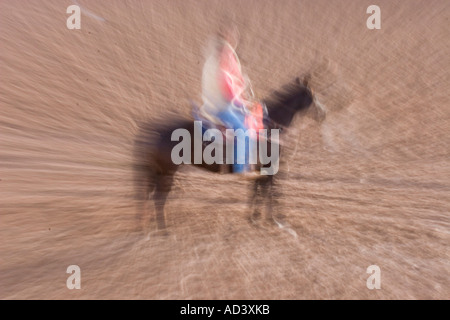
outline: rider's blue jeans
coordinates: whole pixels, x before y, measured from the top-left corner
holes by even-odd
[[[241,129],[245,132],[246,131],[245,122],[245,118],[244,114],[235,109],[235,107],[230,106],[225,110],[218,113],[218,117],[223,121],[227,128],[231,128],[235,130]],[[241,173],[246,171],[246,167],[244,163],[246,163],[247,155],[247,141],[244,146],[244,150],[239,150],[242,152],[238,152],[237,138],[235,138],[234,147],[235,145],[234,156],[233,173]],[[244,164],[238,164],[238,162],[242,163]]]

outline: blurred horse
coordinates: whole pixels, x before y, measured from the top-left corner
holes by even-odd
[[[158,229],[162,230],[166,229],[164,209],[167,197],[172,187],[175,173],[182,166],[174,164],[171,158],[172,148],[180,142],[171,140],[172,132],[177,129],[182,128],[187,130],[194,137],[194,121],[186,119],[175,119],[168,125],[164,125],[157,128],[149,123],[141,127],[136,139],[134,152],[135,164],[134,168],[136,197],[138,204],[138,218],[147,211],[147,204],[150,193],[154,192],[153,197],[155,202],[156,218]],[[270,139],[270,129],[283,129],[289,127],[296,113],[305,113],[312,105],[316,105],[314,116],[315,120],[322,121],[325,117],[325,113],[319,104],[314,103],[314,96],[309,84],[309,77],[305,76],[301,82],[298,77],[291,83],[283,87],[281,91],[276,91],[267,99],[262,101],[267,108],[267,116],[264,120],[264,126],[268,131],[267,139]],[[265,198],[267,201],[267,218],[276,222],[272,212],[274,180],[274,175],[261,175],[253,181],[252,195],[249,203],[252,210],[251,218],[258,214],[258,206]],[[231,164],[208,164],[203,161],[199,164],[194,164],[193,158],[190,164],[215,173],[232,173]],[[258,168],[271,166],[270,164],[264,165],[258,163]],[[193,150],[193,140],[190,146]],[[207,145],[203,143],[202,149]],[[271,144],[268,144],[269,152]],[[192,158],[195,152],[191,152]],[[282,140],[282,133],[279,138]]]

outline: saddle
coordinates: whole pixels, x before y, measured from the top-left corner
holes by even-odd
[[[209,119],[207,117],[200,109],[197,104],[191,101],[192,109],[192,115],[195,121],[201,121],[202,125],[202,136],[208,129],[215,129],[219,130],[222,134],[224,140],[227,139],[226,132],[227,128],[223,125]],[[257,102],[256,108],[254,108],[254,112],[245,118],[245,124],[247,128],[255,130],[256,134],[253,138],[259,139],[263,138],[259,134],[258,130],[264,128],[263,121],[264,110],[261,104]],[[252,179],[257,178],[261,175],[255,174],[259,167],[259,165],[251,164],[250,167],[250,171],[245,174],[246,178]],[[222,164],[220,170],[222,173],[231,172],[232,168],[229,164]],[[210,141],[203,141],[202,143],[204,147],[211,143]]]
[[[264,123],[264,119],[266,121],[267,111],[264,105],[258,102],[256,102],[252,113],[246,115],[245,120],[245,125],[247,129],[252,129],[256,132],[256,136],[252,138],[259,138],[259,130],[265,128]],[[202,121],[202,135],[209,129],[215,129],[219,130],[222,134],[225,139],[226,135],[226,129],[227,129],[224,125],[212,120],[203,113],[200,108],[195,102],[191,101],[192,109],[192,115],[195,121]]]

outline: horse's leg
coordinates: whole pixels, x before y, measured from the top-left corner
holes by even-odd
[[[259,198],[260,200],[260,179],[258,179],[253,182],[251,193],[252,193],[249,201],[250,215],[250,221],[254,223],[254,219],[258,217],[260,213],[259,212],[258,207],[259,209],[258,202]]]
[[[274,206],[273,202],[274,200],[273,194],[274,190],[273,183],[274,185],[273,176],[269,176],[266,183],[265,187],[265,191],[267,199],[266,216],[266,220],[274,220],[274,217],[273,212]]]
[[[273,211],[278,209],[277,202],[277,198],[278,194],[276,193],[276,189],[273,176],[269,175],[262,186],[263,197],[266,201],[266,208],[265,206],[266,212],[265,217],[267,222],[276,223],[280,227],[280,223],[277,219],[277,214]]]
[[[164,230],[166,229],[164,209],[165,203],[168,195],[171,189],[173,181],[173,173],[166,174],[158,174],[156,178],[156,183],[154,197],[156,214],[156,218],[158,230]]]
[[[268,205],[267,209],[268,209],[266,217],[268,221],[277,225],[281,229],[287,232],[296,239],[298,235],[294,229],[289,226],[289,223],[286,222],[283,214],[278,211],[280,207],[277,202],[280,194],[278,189],[281,185],[275,185],[273,176],[269,179],[267,196],[268,200]],[[277,211],[274,213],[274,209]]]
[[[266,220],[271,220],[273,215],[272,214],[273,206],[272,201],[273,203],[272,189],[273,177],[271,176],[266,176],[265,179],[261,179],[260,184],[260,188],[261,190],[260,195],[261,201],[263,201],[265,206],[264,207]]]
[[[273,176],[270,177],[267,187],[267,197],[268,201],[267,212],[266,218],[268,222],[274,223],[279,227],[283,229],[287,228],[288,232],[296,236],[295,232],[289,228],[285,221],[283,214],[280,214],[279,210],[280,206],[278,205],[279,193],[278,187],[279,189],[280,185],[278,185],[276,187]]]

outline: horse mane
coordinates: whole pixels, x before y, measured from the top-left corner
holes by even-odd
[[[264,100],[264,102],[268,108],[284,108],[299,91],[299,84],[295,81],[284,85],[281,89],[272,92],[268,98]]]
[[[307,103],[307,102],[299,104],[299,98],[308,97],[312,100],[312,96],[308,84],[308,80],[306,76],[302,83],[298,77],[295,80],[285,85],[279,90],[273,92],[268,98],[263,100],[263,101],[267,108],[269,119],[283,126],[288,126],[292,120],[293,117],[296,112],[309,107],[311,103]]]

